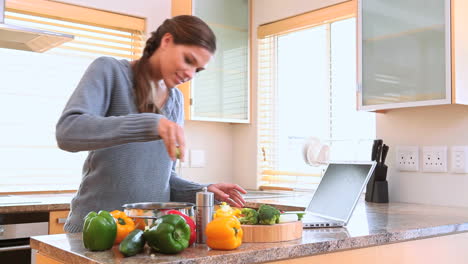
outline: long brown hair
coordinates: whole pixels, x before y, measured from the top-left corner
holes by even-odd
[[[134,77],[133,86],[135,92],[137,108],[140,113],[147,112],[156,113],[160,113],[160,111],[151,97],[151,89],[149,75],[149,67],[148,60],[159,47],[162,38],[166,33],[170,33],[173,37],[174,44],[192,45],[202,47],[214,54],[216,47],[216,38],[213,32],[206,23],[197,17],[188,15],[182,15],[165,20],[161,26],[159,26],[157,30],[152,32],[150,37],[146,42],[142,57],[133,65],[133,73]]]

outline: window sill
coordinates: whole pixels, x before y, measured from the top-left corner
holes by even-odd
[[[71,193],[75,193],[79,186],[70,184],[71,185],[64,185],[60,186],[54,185],[45,185],[41,186],[33,185],[23,185],[19,186],[9,185],[0,186],[0,195],[23,194],[48,194]]]

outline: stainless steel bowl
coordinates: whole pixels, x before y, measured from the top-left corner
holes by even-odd
[[[195,204],[191,203],[170,202],[164,203],[160,203],[147,202],[143,203],[133,203],[121,205],[124,209],[125,214],[131,218],[136,222],[144,222],[146,227],[152,225],[155,220],[164,215],[166,210],[176,210],[181,212],[189,216],[195,221],[195,213],[194,208]]]

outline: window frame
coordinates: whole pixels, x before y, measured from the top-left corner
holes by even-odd
[[[10,20],[29,22],[45,25],[57,26],[63,26],[64,31],[78,29],[79,25],[66,25],[66,22],[78,23],[84,26],[100,27],[104,30],[116,30],[120,31],[124,34],[131,33],[123,37],[130,39],[125,42],[133,47],[130,54],[126,55],[109,52],[99,52],[99,50],[94,48],[100,45],[89,45],[90,49],[85,51],[97,54],[96,57],[106,55],[122,57],[132,60],[139,58],[142,54],[142,50],[146,36],[146,18],[129,15],[71,4],[44,0],[7,0],[5,6],[5,11],[12,12],[5,17]],[[0,194],[18,194],[41,193],[64,193],[75,192],[79,185],[72,189],[65,187],[59,187],[63,184],[59,182],[50,183],[47,188],[36,188],[33,183],[28,185],[21,185],[17,186],[17,183],[8,184],[3,186]],[[56,146],[37,146],[33,145],[17,146],[11,146],[15,148],[31,148],[35,149],[46,148],[59,148]],[[55,49],[67,50],[72,52],[80,51],[80,48],[62,47],[56,47]],[[107,32],[89,28],[85,28],[91,33],[98,33],[107,34]],[[58,20],[53,22],[42,21],[42,18]],[[114,33],[108,32],[109,36],[113,35],[118,37],[119,33]],[[77,177],[81,177],[81,167],[77,172],[80,173]],[[33,17],[20,16],[27,15]]]
[[[301,30],[326,24],[330,25],[333,22],[350,18],[357,18],[357,0],[351,0],[345,2],[319,9],[309,12],[270,23],[264,24],[259,26],[257,31],[258,45],[259,49],[258,54],[259,65],[258,66],[259,75],[258,94],[258,105],[257,124],[259,124],[258,133],[259,144],[258,147],[258,170],[260,178],[259,188],[264,190],[269,189],[292,190],[292,188],[281,186],[273,186],[263,185],[266,179],[273,177],[285,178],[287,182],[290,178],[307,177],[313,177],[316,179],[311,179],[312,182],[321,177],[322,173],[305,173],[293,171],[282,171],[273,169],[271,165],[271,158],[265,149],[265,142],[276,140],[274,139],[262,138],[262,134],[260,130],[265,129],[260,122],[262,114],[261,107],[268,103],[262,102],[261,92],[262,86],[260,83],[262,80],[261,67],[261,52],[260,47],[262,42],[270,42],[267,45],[277,46],[277,37],[286,34]],[[276,55],[271,54],[271,60],[276,60]],[[274,101],[269,103],[273,105]],[[275,75],[272,71],[270,74]]]

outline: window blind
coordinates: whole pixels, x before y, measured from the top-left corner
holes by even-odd
[[[306,167],[303,158],[302,148],[308,136],[317,136],[333,148],[331,160],[368,160],[370,156],[369,152],[371,148],[366,145],[375,135],[375,118],[373,113],[357,113],[355,89],[356,47],[355,23],[356,1],[350,1],[294,17],[260,26],[258,30],[258,127],[259,147],[258,151],[261,180],[260,188],[300,189],[316,188],[326,167]]]
[[[289,153],[281,153],[280,138],[280,125],[285,126],[285,122],[281,122],[280,111],[286,112],[287,109],[281,109],[282,102],[278,90],[278,69],[277,64],[278,36],[270,36],[265,38],[259,39],[258,54],[258,76],[259,76],[257,88],[258,92],[258,112],[259,162],[261,177],[261,189],[280,189],[287,190],[303,188],[317,183],[321,174],[320,169],[315,169],[311,168],[300,171],[297,167],[293,167],[282,164],[283,156]],[[292,138],[288,141],[296,148],[301,146],[303,139],[298,139]],[[301,163],[301,153],[295,153],[299,154],[295,158]]]
[[[102,56],[112,56],[120,58],[137,59],[141,56],[144,45],[144,19],[140,18],[123,15],[110,12],[55,2],[40,0],[16,0],[7,2],[5,16],[5,23],[74,35],[76,39],[53,49],[54,53],[71,54],[78,54],[91,57]],[[129,25],[123,24],[127,22],[131,23]]]
[[[0,49],[2,81],[0,91],[0,192],[16,192],[76,190],[81,180],[83,163],[87,155],[86,152],[71,153],[59,149],[56,144],[55,135],[55,126],[66,103],[90,63],[99,56],[110,56],[120,59],[135,59],[141,56],[145,23],[144,19],[93,9],[50,1],[28,0],[9,0],[7,4],[6,23],[45,29],[75,35],[75,40],[65,45],[40,53],[16,50]],[[82,16],[84,11],[87,16]]]

